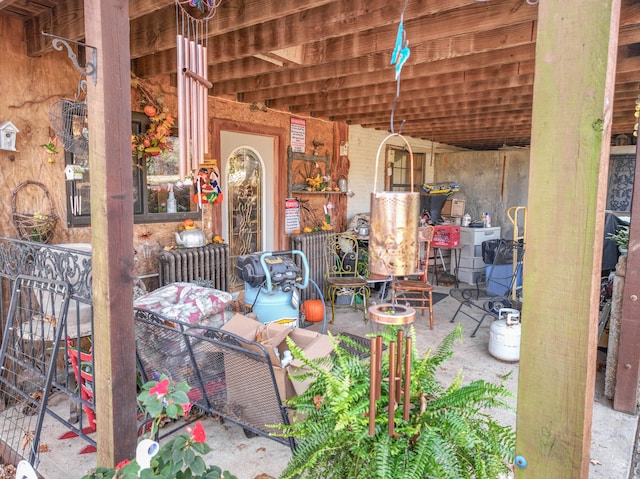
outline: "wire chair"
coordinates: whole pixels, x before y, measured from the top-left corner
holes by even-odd
[[[459,314],[464,315],[478,323],[470,336],[474,337],[487,317],[498,318],[500,309],[507,308],[521,310],[522,304],[522,287],[521,283],[524,252],[524,241],[502,240],[487,240],[482,244],[483,254],[483,260],[487,266],[485,274],[477,280],[475,285],[467,288],[451,288],[449,295],[460,302],[460,303],[450,322],[455,322]]]

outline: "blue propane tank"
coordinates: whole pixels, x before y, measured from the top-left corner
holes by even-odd
[[[519,310],[508,308],[501,308],[498,313],[498,319],[493,322],[490,328],[489,347],[489,353],[496,358],[508,362],[515,362],[519,361],[521,331],[520,314]]]

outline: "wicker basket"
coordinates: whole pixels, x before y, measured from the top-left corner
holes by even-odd
[[[54,210],[51,198],[47,189],[43,184],[35,181],[27,180],[16,187],[12,193],[12,221],[16,230],[17,234],[20,239],[44,243],[49,243],[52,238],[54,229],[57,222],[58,218]]]

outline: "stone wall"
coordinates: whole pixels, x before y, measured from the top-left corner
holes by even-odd
[[[465,212],[470,214],[473,220],[480,220],[483,212],[490,212],[493,226],[501,226],[501,236],[508,239],[513,237],[513,225],[507,215],[509,207],[528,206],[529,150],[523,149],[508,149],[495,151],[467,151],[435,155],[435,183],[451,181],[460,184],[460,190],[454,194],[453,198],[465,200]],[[519,235],[522,231],[523,225],[519,224]]]

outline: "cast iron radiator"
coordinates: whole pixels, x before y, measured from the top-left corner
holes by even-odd
[[[309,269],[310,279],[313,280],[324,294],[325,288],[324,273],[325,275],[325,263],[324,259],[325,251],[325,243],[327,236],[334,232],[322,231],[298,234],[291,236],[291,249],[302,251],[305,255],[309,264]],[[314,286],[310,283],[309,287],[301,291],[302,300],[311,299],[320,299]],[[295,254],[295,261],[298,266],[302,267],[302,262],[299,256]]]
[[[200,284],[224,291],[228,291],[229,257],[229,249],[227,244],[209,244],[201,247],[187,248],[181,248],[159,252],[158,257],[159,285],[160,287],[173,282],[190,282]]]

